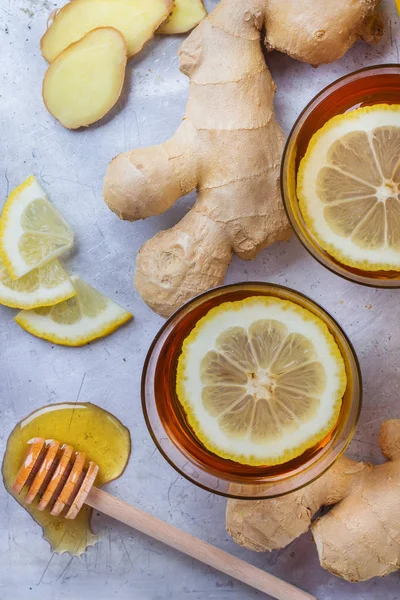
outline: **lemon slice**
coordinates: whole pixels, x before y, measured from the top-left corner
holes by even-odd
[[[0,255],[12,279],[17,279],[34,269],[57,257],[71,247],[73,242],[73,234],[68,224],[49,200],[35,177],[31,176],[11,193],[4,206],[0,223]]]
[[[11,279],[7,270],[0,259],[0,303],[13,308],[30,309],[42,306],[46,306],[53,305],[68,299],[76,294],[75,290],[67,274],[58,261],[54,260],[36,269],[34,269],[24,276],[16,280]]]
[[[177,369],[177,396],[185,411],[190,425],[198,438],[209,450],[224,458],[251,465],[274,465],[293,459],[323,439],[334,427],[337,421],[346,385],[346,377],[344,363],[337,344],[323,322],[308,311],[291,302],[272,297],[257,296],[234,302],[226,302],[211,310],[202,318],[184,342]]]
[[[111,333],[131,319],[132,315],[110,299],[100,293],[78,277],[72,275],[71,280],[76,292],[75,296],[52,307],[36,308],[32,310],[22,310],[16,315],[15,320],[23,329],[36,336],[54,343],[69,346],[80,346]]]
[[[368,271],[387,270],[400,270],[400,105],[389,105],[382,104],[358,109],[335,117],[314,134],[299,167],[297,190],[301,211],[307,226],[322,248],[343,264]]]

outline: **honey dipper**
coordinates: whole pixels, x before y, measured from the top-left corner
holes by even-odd
[[[149,536],[238,580],[279,600],[317,600],[313,596],[248,563],[162,521],[157,518],[126,503],[106,492],[93,486],[100,467],[92,461],[88,461],[84,452],[74,452],[72,446],[37,437],[29,441],[29,450],[12,486],[12,490],[15,495],[20,495],[24,488],[28,489],[23,501],[29,505],[38,498],[37,509],[42,510],[49,509],[53,516],[63,515],[67,519],[74,519],[85,504]]]

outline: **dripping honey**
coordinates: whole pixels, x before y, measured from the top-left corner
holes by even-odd
[[[128,429],[114,416],[96,405],[88,403],[63,403],[40,408],[18,423],[9,437],[2,467],[3,478],[6,489],[12,494],[11,487],[29,447],[27,442],[35,437],[58,440],[62,443],[71,445],[75,451],[85,452],[87,458],[100,465],[95,485],[100,486],[120,476],[124,470],[130,455],[130,435]],[[32,505],[23,505],[25,490],[23,490],[19,498],[14,496],[42,528],[44,537],[50,544],[53,551],[59,553],[68,552],[73,555],[79,555],[96,542],[98,537],[92,532],[90,525],[92,509],[85,505],[74,520],[66,520],[63,516],[57,517],[50,515],[50,508],[42,512],[37,509],[38,498]]]
[[[158,414],[168,438],[186,455],[190,463],[197,465],[200,469],[219,477],[240,483],[255,485],[269,477],[279,477],[293,474],[323,453],[334,437],[340,435],[347,420],[351,408],[353,376],[352,370],[347,362],[343,340],[338,338],[324,312],[305,297],[297,295],[286,288],[275,287],[269,295],[297,303],[323,320],[335,338],[345,362],[348,384],[343,400],[338,422],[329,434],[316,446],[309,449],[299,457],[281,465],[260,467],[245,465],[221,458],[208,450],[197,438],[188,423],[183,409],[180,404],[176,394],[176,376],[177,364],[181,351],[183,342],[199,320],[211,309],[224,302],[242,300],[247,297],[258,295],[268,295],[255,284],[249,284],[247,288],[237,289],[221,288],[220,293],[207,299],[203,303],[199,303],[176,324],[165,341],[158,357],[154,375],[154,396]]]

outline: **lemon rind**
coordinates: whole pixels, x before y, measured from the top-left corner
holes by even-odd
[[[6,228],[6,225],[9,221],[9,214],[13,203],[15,199],[22,191],[30,186],[34,180],[34,175],[30,175],[27,179],[12,191],[6,200],[2,210],[0,222],[0,258],[3,262],[12,279],[17,279],[18,277],[14,270],[8,254],[3,246],[3,242],[4,232]]]
[[[354,268],[367,271],[400,271],[400,253],[399,255],[399,264],[384,262],[372,262],[367,259],[363,260],[353,259],[349,260],[348,255],[339,250],[336,245],[330,243],[322,238],[314,225],[315,220],[311,214],[304,189],[304,185],[305,177],[304,172],[309,160],[310,156],[321,139],[339,123],[350,120],[356,120],[360,115],[372,113],[378,110],[383,111],[400,113],[400,105],[391,105],[383,103],[359,108],[349,113],[340,114],[333,117],[318,130],[312,137],[307,148],[306,152],[301,161],[298,169],[296,193],[299,203],[300,210],[307,228],[310,232],[321,248],[337,261],[348,267]]]
[[[133,318],[132,314],[127,312],[124,315],[111,321],[104,327],[102,329],[87,335],[74,338],[64,337],[41,330],[31,324],[30,319],[25,317],[24,312],[26,311],[21,311],[13,319],[27,332],[41,339],[60,345],[75,347],[82,346],[93,341],[109,335]]]
[[[246,465],[257,466],[272,466],[284,463],[299,457],[306,451],[318,444],[330,433],[337,423],[342,405],[342,401],[347,385],[347,379],[343,357],[333,337],[325,323],[306,309],[292,302],[274,297],[253,296],[240,301],[226,302],[212,309],[203,317],[199,320],[182,345],[182,350],[178,360],[176,382],[176,390],[178,399],[185,411],[189,425],[193,430],[196,436],[207,449],[222,458]],[[201,324],[214,318],[229,309],[239,311],[243,306],[252,304],[255,300],[269,305],[274,303],[278,300],[285,307],[294,310],[316,324],[323,335],[338,366],[338,388],[337,397],[332,404],[332,417],[318,433],[308,438],[307,442],[287,450],[278,456],[258,458],[253,455],[235,454],[224,451],[209,438],[194,413],[184,387],[187,354],[184,350],[195,341],[201,330]]]
[[[17,309],[26,310],[30,310],[41,307],[48,307],[65,301],[75,296],[76,292],[75,290],[71,291],[66,294],[62,295],[59,294],[51,297],[41,296],[36,297],[35,301],[27,302],[19,301],[15,298],[13,299],[9,299],[5,296],[4,292],[7,288],[0,283],[0,304],[8,307]],[[18,291],[17,294],[21,294]]]
[[[25,275],[34,269],[38,268],[55,259],[72,248],[74,239],[73,231],[68,223],[55,207],[54,207],[62,221],[66,223],[71,233],[71,239],[70,243],[58,251],[49,256],[30,268],[22,274],[17,271],[8,251],[7,250],[4,245],[4,236],[7,226],[10,221],[10,214],[14,203],[16,199],[25,189],[29,188],[36,179],[35,175],[30,175],[25,181],[12,190],[5,203],[2,210],[0,222],[0,258],[3,262],[10,276],[14,281]],[[46,194],[46,200],[50,203],[48,199]],[[24,261],[27,267],[30,266]]]
[[[133,315],[111,299],[101,294],[106,303],[103,309],[94,316],[96,317],[88,316],[81,312],[81,318],[73,323],[62,323],[54,321],[51,317],[51,314],[41,315],[32,310],[22,310],[13,318],[24,330],[41,339],[57,344],[67,346],[82,346],[97,339],[104,337],[112,333],[121,326],[132,319]],[[70,280],[76,292],[77,300],[78,304],[80,304],[79,294],[75,282],[81,280],[78,276],[72,275]],[[80,334],[79,330],[85,332]],[[86,287],[91,287],[87,283]]]

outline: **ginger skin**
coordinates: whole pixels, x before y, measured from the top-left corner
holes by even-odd
[[[181,197],[197,188],[197,202],[189,213],[170,230],[161,232],[145,243],[138,254],[135,284],[146,303],[159,314],[167,316],[193,296],[222,283],[233,253],[243,260],[251,260],[263,249],[274,242],[288,238],[290,230],[280,197],[279,174],[284,135],[274,117],[273,106],[275,86],[265,62],[260,41],[262,28],[266,29],[266,44],[268,49],[276,48],[300,60],[316,65],[339,59],[358,38],[372,41],[379,38],[380,23],[373,12],[380,0],[338,0],[332,2],[285,0],[223,0],[182,44],[179,51],[180,70],[190,78],[189,100],[183,122],[171,139],[158,146],[138,149],[120,154],[109,165],[103,188],[105,201],[120,218],[131,220],[143,219],[166,211]]]
[[[379,443],[383,453],[390,461],[379,466],[355,461],[343,456],[324,474],[310,485],[291,494],[270,500],[250,501],[228,500],[226,523],[227,530],[235,542],[252,550],[261,551],[283,548],[311,527],[321,565],[330,572],[347,580],[355,582],[364,581],[376,576],[383,576],[400,569],[400,419],[387,421],[382,424],[379,436]],[[328,513],[311,523],[312,518],[321,506],[335,505]]]

